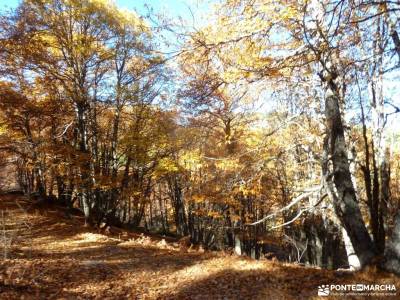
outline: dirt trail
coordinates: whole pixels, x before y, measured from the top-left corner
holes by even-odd
[[[395,284],[400,289],[400,280],[394,276],[371,270],[356,274],[339,274],[334,272],[269,261],[258,261],[215,253],[182,253],[173,244],[132,233],[118,232],[114,234],[105,235],[83,227],[81,217],[77,216],[67,218],[62,209],[55,207],[40,208],[31,206],[22,196],[5,195],[0,197],[1,252],[0,271],[0,299],[209,299],[317,299],[317,286],[321,284],[382,283]]]

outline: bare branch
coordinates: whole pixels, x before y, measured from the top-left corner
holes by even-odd
[[[317,186],[309,189],[304,193],[293,199],[288,205],[265,217],[255,222],[246,225],[256,225],[266,221],[267,220],[277,216],[280,213],[287,210],[292,207],[298,203],[302,200],[310,196],[316,192],[321,190],[322,188],[322,186]],[[303,213],[302,211],[300,215]]]

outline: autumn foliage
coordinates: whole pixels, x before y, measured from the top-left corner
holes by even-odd
[[[144,17],[133,11],[123,10],[108,0],[25,0],[15,9],[0,17],[0,145],[2,162],[13,165],[20,190],[35,204],[41,202],[66,208],[66,216],[81,213],[88,228],[115,228],[160,234],[181,240],[183,248],[225,251],[258,259],[271,258],[332,269],[343,268],[359,269],[371,264],[396,273],[400,273],[400,189],[398,103],[398,78],[400,47],[398,22],[400,7],[395,1],[303,1],[235,0],[217,1],[208,20],[197,29],[184,28],[184,33],[154,16]],[[171,54],[162,43],[162,34],[175,38],[180,47]]]

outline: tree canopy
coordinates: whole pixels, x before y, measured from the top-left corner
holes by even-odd
[[[146,17],[132,11],[122,10],[109,0],[24,0],[15,10],[0,17],[0,145],[4,157],[14,157],[20,187],[29,197],[49,200],[83,212],[87,225],[109,224],[179,236],[190,236],[190,241],[215,250],[232,249],[237,253],[259,258],[273,251],[282,260],[303,262],[328,268],[337,268],[344,265],[357,269],[376,262],[391,272],[400,272],[400,177],[399,76],[400,54],[399,24],[400,6],[396,1],[336,0],[275,1],[265,0],[222,0],[213,5],[208,21],[195,29],[168,24],[154,16]],[[163,33],[179,42],[180,48],[171,55],[161,37]]]

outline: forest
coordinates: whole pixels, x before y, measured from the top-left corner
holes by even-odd
[[[386,272],[400,275],[400,2],[390,0],[215,0],[208,4],[207,19],[194,21],[199,16],[191,10],[191,20],[181,20],[149,10],[145,13],[123,9],[110,0],[22,0],[16,8],[2,11],[0,17],[0,163],[3,176],[16,178],[15,192],[21,192],[27,201],[47,207],[62,207],[67,217],[82,215],[83,222],[75,226],[103,231],[115,229],[161,236],[204,251],[228,253],[257,260],[269,259],[332,270],[341,268],[356,271],[372,265]]]

